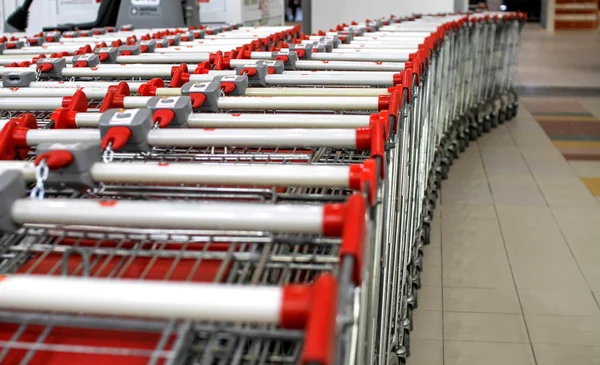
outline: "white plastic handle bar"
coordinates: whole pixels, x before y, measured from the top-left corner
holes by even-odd
[[[71,54],[81,48],[82,44],[64,45],[57,44],[52,46],[42,46],[26,47],[19,49],[7,49],[3,51],[3,55],[37,55],[42,54],[63,52],[67,52]],[[95,44],[91,44],[92,46]]]
[[[148,132],[147,139],[150,145],[156,147],[228,147],[232,146],[257,147],[328,147],[358,149],[363,148],[365,141],[360,139],[362,135],[353,129],[226,129],[213,130],[193,129],[166,129],[152,130]],[[64,130],[42,130],[32,129],[27,131],[26,138],[27,145],[34,146],[44,143],[59,143],[100,142],[100,132],[96,129]]]
[[[378,97],[221,97],[218,102],[219,108],[225,110],[328,110],[340,110],[371,111],[378,110],[379,106],[379,101]]]
[[[239,113],[234,114],[222,113],[197,113],[189,115],[188,122],[189,128],[352,128],[369,127],[370,115],[363,115],[305,114],[279,113],[275,114],[261,114]],[[102,113],[78,113],[75,117],[75,122],[78,128],[97,128]]]
[[[104,88],[108,89],[109,85],[110,86],[116,85],[117,83],[109,81],[72,81],[74,82],[66,81],[34,81],[28,86],[31,88]],[[137,92],[140,86],[146,82],[126,81],[129,87],[132,92]]]
[[[399,52],[393,53],[362,53],[358,52],[342,53],[325,53],[321,52],[319,53],[313,53],[312,60],[331,61],[353,61],[384,62],[404,62],[408,61],[408,53]]]
[[[396,72],[404,70],[404,63],[384,62],[363,62],[341,61],[327,61],[305,60],[298,60],[296,63],[296,69],[301,70],[323,70],[346,71],[385,71]]]
[[[367,43],[359,43],[343,44],[337,49],[348,49],[346,50],[355,49],[367,49],[386,48],[392,50],[400,50],[405,49],[409,50],[414,51],[418,50],[418,44],[421,42],[405,43],[399,43],[369,42]]]
[[[72,96],[76,91],[80,90],[84,92],[89,99],[102,99],[108,90],[108,86],[101,88],[97,87],[91,88],[86,87],[84,88],[26,88],[0,88],[0,98],[29,97],[43,98],[50,97],[59,97]]]
[[[341,214],[322,205],[278,205],[228,202],[218,203],[200,201],[190,202],[168,201],[132,201],[126,200],[110,201],[53,199],[36,200],[26,199],[18,199],[12,204],[10,216],[13,222],[20,225],[27,224],[45,224],[149,228],[158,229],[264,231],[322,234],[326,230],[331,214]]]
[[[386,54],[390,56],[394,56],[398,58],[404,57],[408,57],[409,54],[417,51],[417,49],[395,49],[383,47],[371,49],[347,49],[341,48],[333,49],[332,54],[349,54],[356,53],[379,54]]]
[[[360,143],[356,130],[350,129],[243,129],[218,129],[210,130],[194,129],[190,130],[180,129],[171,129],[151,130],[148,135],[148,140],[151,146],[200,147],[212,146],[219,147],[237,146],[256,147],[316,147],[325,146],[339,148],[360,148]]]
[[[171,75],[171,70],[161,67],[160,68],[154,67],[131,67],[124,66],[120,67],[98,67],[64,68],[62,71],[62,77],[102,77],[121,78],[142,77],[146,77],[150,78],[159,77],[169,78]]]
[[[387,95],[389,91],[385,88],[305,88],[296,88],[292,87],[286,88],[271,87],[267,88],[247,88],[244,94],[246,96],[374,96]]]
[[[123,56],[119,56],[115,59],[119,63],[127,64],[150,63],[169,63],[173,64],[186,63],[198,63],[206,61],[209,61],[210,53],[179,54],[171,53],[155,52],[157,53],[148,53],[137,55]]]
[[[0,276],[0,307],[4,309],[39,311],[153,318],[170,318],[213,321],[243,321],[272,324],[280,323],[283,302],[283,287],[244,286],[156,281],[126,280],[117,280],[90,278],[29,275],[15,275],[13,276]]]
[[[288,165],[244,164],[197,164],[153,162],[140,162],[124,163],[114,162],[109,164],[101,163],[94,164],[90,170],[91,175],[95,182],[112,183],[162,184],[216,184],[239,185],[279,186],[317,186],[346,188],[350,186],[350,166]],[[35,163],[26,161],[0,161],[0,172],[11,170],[19,170],[28,182],[35,181]]]
[[[346,73],[339,71],[315,71],[313,72],[305,72],[293,73],[275,74],[267,75],[265,78],[266,83],[270,85],[352,85],[375,86],[394,86],[394,80],[393,73],[382,72],[374,74],[357,71],[353,73]]]
[[[38,111],[53,110],[63,106],[63,97],[49,97],[47,98],[0,98],[0,110],[17,110]]]

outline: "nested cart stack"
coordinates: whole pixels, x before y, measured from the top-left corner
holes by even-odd
[[[405,362],[410,353],[410,335],[423,261],[422,247],[429,242],[429,227],[441,180],[470,139],[514,116],[519,101],[511,87],[522,14],[448,14],[400,18],[393,17],[340,26],[311,36],[294,27],[202,27],[198,29],[97,29],[87,32],[4,35],[1,39],[0,148],[0,364],[394,364]]]

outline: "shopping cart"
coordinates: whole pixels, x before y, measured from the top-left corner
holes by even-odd
[[[334,364],[395,364],[409,357],[413,310],[417,307],[424,245],[429,242],[430,226],[441,181],[470,138],[514,112],[518,104],[511,87],[522,15],[440,15],[394,18],[340,25],[330,31],[304,37],[297,28],[258,27],[200,33],[190,30],[130,30],[94,35],[92,42],[52,34],[53,47],[67,46],[56,67],[37,65],[57,62],[41,58],[29,61],[31,45],[14,45],[25,51],[1,56],[0,63],[19,62],[20,70],[30,74],[26,87],[0,89],[0,158],[0,229],[0,273],[10,274],[0,280],[8,289],[0,317],[6,330],[0,332],[0,360],[26,363],[106,362],[152,364],[275,363]],[[49,293],[80,294],[72,303],[57,302]],[[71,53],[91,54],[97,41],[96,59],[81,60]],[[114,293],[98,295],[110,284]],[[0,71],[14,76],[14,67]],[[125,66],[107,64],[117,60]]]

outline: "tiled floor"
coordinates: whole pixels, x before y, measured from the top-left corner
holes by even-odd
[[[523,103],[517,118],[479,139],[456,161],[443,185],[439,204],[434,217],[431,245],[425,247],[423,287],[419,292],[419,307],[414,315],[415,329],[411,336],[412,354],[409,365],[535,365],[600,365],[600,199],[595,197],[580,176],[600,178],[600,169],[589,161],[567,161]],[[537,72],[558,75],[555,70],[570,63],[588,68],[580,74],[571,70],[572,76],[585,75],[599,79],[594,86],[600,86],[600,46],[573,60],[559,60],[541,57],[544,53],[557,54],[549,46],[555,41],[563,49],[577,49],[562,37],[526,33],[522,49],[532,53],[520,58],[526,70],[521,74],[535,84],[549,86]],[[600,98],[586,100],[582,105],[596,117],[600,117]],[[545,60],[532,76],[533,61]],[[585,37],[600,43],[600,34]],[[555,79],[566,84],[566,79]]]

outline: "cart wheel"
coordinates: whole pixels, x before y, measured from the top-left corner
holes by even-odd
[[[418,287],[419,290],[422,286],[421,273],[417,273],[413,281],[414,285]]]
[[[488,133],[491,131],[492,125],[491,119],[488,115],[484,120],[482,126],[483,132]]]
[[[414,260],[416,272],[422,272],[423,268],[423,259],[424,257],[422,249],[418,249]],[[418,285],[415,280],[420,280],[420,277],[417,277],[417,273],[415,273],[414,281],[412,282],[416,284],[418,289],[420,289],[420,282]]]
[[[458,159],[460,156],[460,140],[456,140],[454,143],[452,151],[453,153],[453,157],[454,159]]]
[[[514,103],[513,106],[513,114],[512,116],[513,118],[517,116],[519,107],[519,104],[518,103]]]
[[[447,166],[443,164],[441,166],[441,176],[442,180],[447,180],[448,178],[448,174],[449,170],[448,166]]]
[[[424,244],[427,245],[431,243],[430,238],[431,229],[429,225],[430,224],[423,224],[423,226],[421,232],[421,236],[422,234]]]
[[[469,140],[472,141],[476,141],[478,137],[477,130],[476,128],[472,127],[469,130]]]
[[[458,140],[458,149],[459,153],[461,153],[465,152],[467,145],[467,140],[463,138],[462,138]]]
[[[507,113],[506,120],[508,120],[509,121],[513,119],[515,115],[514,109],[514,105],[509,105],[507,108],[507,110],[506,115]]]
[[[404,365],[406,364],[406,360],[403,358],[399,357],[396,353],[392,352],[390,352],[388,356],[388,358],[387,365]]]
[[[414,317],[413,312],[414,312],[412,308],[408,307],[407,310],[407,317],[409,320],[409,330],[412,331],[414,330],[413,317]]]
[[[419,289],[413,281],[412,286],[412,307],[413,309],[417,309],[419,306],[419,301],[417,293],[418,293],[418,289]]]
[[[504,124],[506,120],[506,112],[505,110],[501,110],[499,113],[498,118],[498,123],[500,124]]]
[[[405,348],[406,358],[410,357],[411,353],[410,348],[410,330],[408,329],[403,330],[405,331],[403,338],[403,347]]]
[[[493,128],[497,128],[499,124],[499,115],[496,113],[491,115],[491,127]]]
[[[470,138],[469,133],[470,135],[470,129],[466,129],[464,134],[464,138],[460,139],[463,141],[465,148],[465,149],[470,146]]]
[[[484,127],[483,128],[483,123],[477,125],[477,130],[476,128],[477,136],[479,137],[483,135]]]

